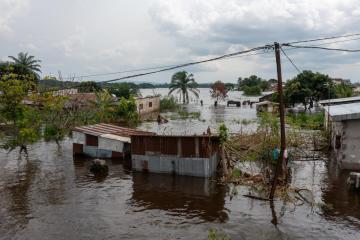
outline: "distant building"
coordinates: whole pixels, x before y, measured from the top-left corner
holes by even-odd
[[[77,108],[90,106],[92,102],[96,100],[96,94],[94,93],[79,93],[75,94],[67,95],[69,98],[65,105],[66,108]],[[115,102],[115,99],[114,100]]]
[[[338,85],[341,84],[351,84],[351,83],[350,79],[335,78],[330,79],[332,80],[334,84]]]
[[[277,113],[279,110],[279,104],[277,103],[272,102],[268,101],[264,101],[262,102],[256,103],[256,108],[257,112],[264,112]]]
[[[154,96],[150,97],[142,97],[136,98],[136,103],[138,112],[140,115],[149,113],[154,111],[158,111],[160,108],[160,97],[158,96]]]
[[[271,92],[264,95],[259,98],[259,102],[270,101],[272,101],[274,98],[274,94],[277,94],[276,90],[275,92]]]
[[[353,92],[357,95],[360,95],[360,86],[356,86],[353,91],[355,91]]]
[[[336,158],[342,169],[360,170],[360,102],[355,102],[351,103],[332,105],[325,108],[325,123],[326,127],[331,129],[331,145]]]
[[[71,89],[63,89],[55,91],[52,92],[53,96],[66,96],[76,94],[78,94],[78,89],[73,88]]]

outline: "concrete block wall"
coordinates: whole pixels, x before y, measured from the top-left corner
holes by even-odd
[[[348,120],[340,122],[332,122],[332,139],[331,144],[337,161],[342,169],[356,170],[360,170],[360,119],[353,120]],[[336,148],[336,137],[340,137],[341,144],[340,148]]]

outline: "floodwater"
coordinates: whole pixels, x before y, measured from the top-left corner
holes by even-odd
[[[77,240],[86,239],[207,239],[209,229],[216,229],[223,232],[232,239],[337,239],[356,240],[360,239],[360,193],[348,189],[345,182],[349,172],[340,171],[334,163],[321,161],[297,162],[291,163],[292,173],[292,186],[312,190],[315,204],[305,204],[297,206],[289,202],[275,201],[273,209],[268,202],[246,198],[242,195],[252,192],[248,187],[236,187],[238,194],[233,196],[234,188],[218,184],[212,179],[156,174],[149,174],[133,172],[128,161],[114,160],[107,160],[109,167],[109,175],[97,179],[88,171],[92,159],[80,158],[73,159],[71,139],[66,139],[60,143],[60,148],[54,143],[39,142],[29,147],[29,157],[20,157],[17,151],[8,153],[0,149],[0,239],[55,239]],[[211,109],[212,102],[206,102],[200,113],[206,122],[191,120],[169,123],[180,132],[195,129],[202,133],[209,123],[214,129],[219,121],[223,120],[231,125],[232,118],[256,119],[255,110],[248,107]],[[201,109],[198,103],[192,103],[189,108]],[[234,122],[233,129],[238,129]]]
[[[218,107],[214,107],[214,99],[211,99],[209,88],[200,88],[199,100],[197,99],[192,95],[190,95],[190,104],[183,106],[184,110],[190,112],[200,112],[200,119],[175,120],[171,120],[166,124],[158,125],[157,122],[144,122],[139,128],[157,133],[170,134],[184,134],[186,135],[201,134],[206,131],[209,126],[212,132],[216,132],[219,124],[224,122],[231,132],[248,131],[254,130],[257,125],[253,123],[257,119],[255,106],[250,107],[249,105],[242,105],[242,107],[226,107],[226,101],[220,101]],[[243,96],[241,91],[229,91],[227,100],[232,100],[241,101],[250,100],[254,101],[258,100],[258,97],[247,97]],[[141,89],[142,96],[147,96],[156,94],[160,94],[162,96],[167,96],[168,92],[168,88],[159,88],[155,89]],[[203,107],[200,103],[200,100],[203,100]],[[170,114],[165,113],[164,116],[168,116]],[[178,99],[179,95],[174,96]]]
[[[131,171],[128,163],[118,160],[108,160],[110,174],[103,178],[96,178],[88,172],[91,159],[74,159],[72,155],[71,138],[61,142],[61,149],[56,144],[40,142],[31,146],[28,159],[23,156],[19,159],[17,151],[10,153],[0,152],[0,239],[77,239],[207,239],[208,229],[217,229],[234,239],[360,239],[360,193],[348,190],[345,183],[346,173],[338,171],[335,166],[321,161],[293,163],[293,185],[311,190],[314,194],[316,204],[312,206],[308,204],[298,206],[280,201],[276,201],[274,211],[271,210],[269,203],[244,197],[250,190],[244,187],[237,187],[238,195],[230,196],[228,187],[220,185],[211,179],[155,174],[136,173]],[[275,226],[272,222],[274,215],[279,223]]]

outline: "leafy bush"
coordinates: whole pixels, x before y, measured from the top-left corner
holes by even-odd
[[[176,101],[176,99],[172,96],[168,97],[166,97],[160,100],[160,111],[162,112],[167,111],[171,111],[176,110],[180,107],[179,106]]]
[[[322,130],[324,127],[324,115],[323,113],[313,114],[309,114],[301,113],[296,115],[294,114],[286,116],[286,122],[294,127],[306,129],[315,130]]]
[[[257,96],[261,95],[261,91],[262,93],[260,86],[245,86],[242,88],[244,92],[244,95],[249,96]]]

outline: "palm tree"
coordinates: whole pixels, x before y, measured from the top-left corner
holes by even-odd
[[[190,74],[185,71],[181,71],[176,73],[172,76],[171,82],[169,87],[169,91],[168,95],[169,95],[177,89],[177,93],[180,93],[183,103],[189,103],[189,91],[194,94],[198,99],[199,95],[199,90],[195,87],[197,87],[197,84],[194,79],[193,74]]]
[[[28,53],[21,52],[16,56],[18,57],[10,56],[8,57],[13,60],[15,64],[16,65],[20,67],[21,71],[23,71],[23,73],[32,73],[38,78],[39,78],[39,74],[37,73],[41,73],[40,67],[41,67],[39,63],[42,61],[40,60],[35,59],[35,57],[31,55],[28,55]]]
[[[92,105],[96,112],[96,114],[100,122],[108,122],[112,120],[115,111],[114,100],[114,99],[110,93],[106,90],[102,90],[95,93],[96,97],[95,100],[91,101]]]

